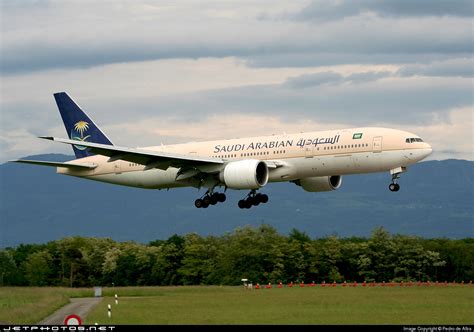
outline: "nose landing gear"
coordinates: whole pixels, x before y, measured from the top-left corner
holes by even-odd
[[[397,182],[397,181],[400,177],[400,173],[401,174],[407,171],[406,168],[407,167],[400,167],[390,170],[390,172],[392,176],[392,182],[389,186],[389,190],[392,192],[396,192],[399,191],[400,187],[400,186]]]
[[[240,200],[238,203],[239,208],[244,209],[249,209],[253,206],[257,206],[261,203],[267,203],[269,198],[268,199],[268,195],[259,193],[256,193],[256,190],[252,190],[248,195],[247,198]]]

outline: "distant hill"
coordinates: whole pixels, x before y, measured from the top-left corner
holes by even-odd
[[[262,190],[270,196],[270,203],[247,210],[240,210],[236,203],[247,191],[228,191],[227,202],[205,209],[196,209],[192,202],[201,194],[195,189],[188,188],[165,191],[137,189],[101,183],[55,174],[54,168],[8,163],[0,165],[0,247],[11,246],[23,243],[42,243],[67,236],[79,235],[84,236],[110,237],[116,240],[133,240],[141,242],[166,238],[175,233],[223,234],[240,226],[266,223],[275,227],[282,233],[287,233],[293,228],[307,232],[312,238],[333,234],[344,236],[368,236],[376,226],[383,226],[392,233],[410,234],[426,237],[438,237],[461,238],[474,236],[474,162],[462,160],[426,161],[411,167],[408,173],[402,175],[400,192],[396,193],[388,192],[389,173],[344,176],[341,190],[327,193],[308,193],[293,184],[270,184]],[[63,161],[74,158],[66,155],[42,155],[27,158],[44,160]]]

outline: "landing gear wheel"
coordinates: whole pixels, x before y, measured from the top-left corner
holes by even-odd
[[[226,201],[226,195],[222,193],[218,193],[217,196],[217,197],[218,202],[222,202],[221,203]]]
[[[244,200],[239,200],[238,205],[240,209],[242,209],[246,208],[247,202]]]
[[[213,205],[217,204],[218,202],[218,200],[217,195],[219,194],[214,194],[210,196],[210,204]]]
[[[204,204],[208,206],[210,203],[211,205],[211,197],[207,195],[202,199],[204,203]]]
[[[195,207],[198,208],[202,208],[204,203],[202,199],[196,199],[194,205],[195,203]]]
[[[389,190],[393,192],[395,192],[399,191],[400,187],[400,185],[396,183],[391,183],[389,186]]]
[[[263,203],[267,203],[269,199],[268,197],[269,196],[265,194],[261,194],[260,198],[260,202]]]
[[[257,195],[253,197],[249,197],[247,200],[249,204],[249,205],[258,206],[260,203],[261,202],[259,197]]]

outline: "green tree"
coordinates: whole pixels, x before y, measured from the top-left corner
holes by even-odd
[[[0,286],[9,285],[14,285],[15,283],[14,277],[17,273],[17,267],[12,255],[10,251],[6,250],[0,250]]]
[[[338,282],[343,280],[343,276],[340,274],[338,264],[340,264],[342,257],[341,251],[342,249],[342,244],[340,240],[335,236],[331,236],[329,237],[318,241],[314,244],[317,253],[315,265],[319,270],[320,279],[331,282],[335,281]]]
[[[359,267],[359,273],[365,280],[369,281],[373,280],[380,281],[389,281],[393,279],[396,259],[395,258],[396,246],[391,236],[383,227],[380,227],[375,229],[367,244],[367,247],[364,254],[360,255],[358,263]]]
[[[284,248],[285,238],[278,234],[275,228],[265,224],[256,229],[249,227],[239,228],[232,234],[228,234],[224,235],[224,249],[219,258],[218,266],[223,284],[235,285],[240,284],[242,278],[246,278],[253,282],[276,282],[284,277]]]
[[[25,275],[28,281],[30,286],[44,286],[49,284],[49,279],[51,271],[50,265],[52,261],[52,257],[47,251],[43,250],[43,251],[36,252],[29,255],[27,259],[24,263],[24,267]]]
[[[179,272],[182,276],[184,284],[189,284],[193,285],[206,284],[220,283],[219,275],[215,273],[217,266],[217,258],[221,249],[222,249],[217,238],[211,236],[206,238],[203,238],[196,234],[192,233],[185,236],[184,255],[183,254],[182,266],[179,268]]]
[[[432,268],[436,266],[439,267],[444,266],[445,262],[440,259],[439,253],[427,250],[423,247],[420,239],[414,237],[402,236],[397,236],[393,238],[395,245],[395,261],[394,274],[395,280],[433,280],[437,277],[431,274]]]
[[[175,234],[163,243],[158,245],[155,258],[151,269],[153,282],[159,285],[175,285],[182,284],[182,276],[180,272],[184,253],[185,238]]]
[[[285,274],[282,282],[297,281],[304,281],[308,279],[313,280],[317,278],[318,268],[312,263],[314,260],[314,252],[310,237],[305,232],[301,232],[293,228],[290,233],[285,247],[284,248],[284,258]]]

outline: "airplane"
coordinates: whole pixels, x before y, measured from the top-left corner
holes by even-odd
[[[57,173],[119,185],[150,189],[166,189],[184,187],[205,188],[207,192],[193,202],[196,208],[204,208],[226,201],[226,189],[249,190],[248,194],[238,202],[238,208],[245,209],[269,202],[268,195],[257,192],[269,183],[290,181],[308,192],[334,191],[341,187],[343,175],[378,172],[389,172],[391,176],[390,191],[397,192],[401,188],[397,181],[408,166],[420,161],[432,153],[432,147],[415,134],[396,129],[369,127],[255,137],[247,138],[133,148],[114,145],[85,112],[64,92],[58,92],[54,97],[66,129],[69,139],[44,136],[38,138],[71,145],[77,159],[62,163],[58,162],[27,160],[10,160],[14,162],[56,167]],[[223,188],[225,192],[218,192],[216,188]]]

